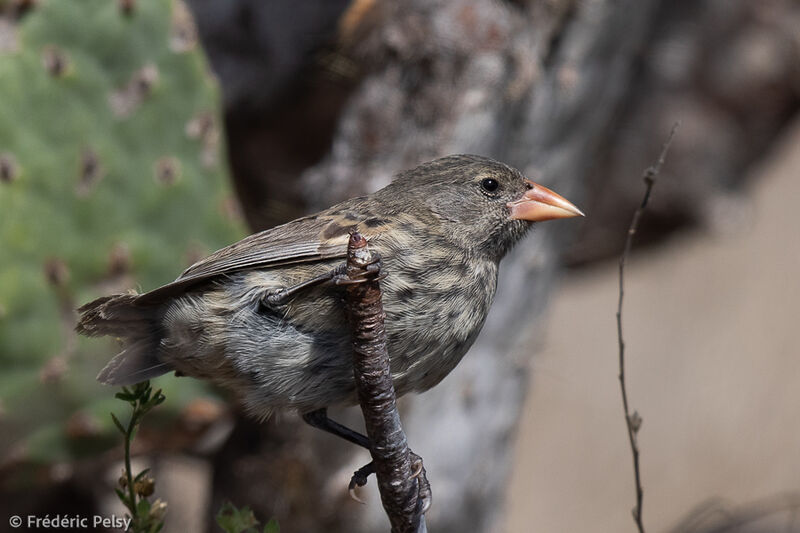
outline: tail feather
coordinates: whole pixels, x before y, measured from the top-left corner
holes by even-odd
[[[120,337],[126,337],[141,334],[151,328],[153,320],[151,308],[139,306],[135,303],[139,295],[133,294],[118,294],[99,298],[79,308],[80,317],[76,329],[78,333],[89,336],[104,336],[108,335]]]
[[[169,365],[159,360],[149,339],[135,341],[129,345],[106,365],[97,376],[98,381],[111,385],[132,385],[159,376],[172,370]]]
[[[159,359],[158,354],[161,338],[161,328],[159,322],[159,306],[137,304],[138,294],[119,294],[100,298],[77,309],[81,315],[75,329],[81,334],[94,337],[107,335],[122,338],[126,348],[113,358],[103,369],[97,378],[101,382],[114,385],[131,385],[163,374],[173,370],[170,366]]]

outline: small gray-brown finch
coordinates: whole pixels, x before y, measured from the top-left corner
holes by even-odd
[[[168,372],[206,379],[240,393],[248,412],[264,418],[277,409],[293,409],[307,416],[333,405],[357,403],[354,385],[351,338],[342,303],[343,289],[335,283],[345,261],[349,234],[357,230],[368,239],[370,249],[380,254],[385,279],[381,282],[391,369],[397,395],[429,389],[441,381],[460,361],[480,332],[495,294],[499,262],[535,222],[583,215],[575,206],[557,194],[524,178],[519,171],[489,158],[471,155],[456,155],[438,159],[397,175],[391,184],[369,196],[350,199],[321,212],[257,233],[221,250],[191,266],[176,281],[144,294],[119,294],[100,298],[82,307],[77,331],[90,336],[112,335],[122,339],[125,347],[97,376],[101,382],[118,385],[133,384]]]

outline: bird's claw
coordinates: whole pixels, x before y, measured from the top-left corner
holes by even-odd
[[[369,475],[375,473],[374,463],[371,462],[355,471],[352,476],[348,486],[348,491],[352,499],[362,504],[366,504],[367,503],[356,495],[356,488],[365,486],[367,484]]]
[[[409,479],[413,479],[418,478],[424,469],[422,459],[417,456],[415,457],[420,460],[416,461],[412,461],[412,466],[414,469]]]
[[[351,485],[348,490],[351,499],[362,505],[366,505],[366,501],[360,498],[356,493],[356,487]]]
[[[417,512],[420,516],[425,514],[430,509],[432,502],[432,494],[429,481],[428,481],[422,458],[413,452],[409,452],[410,456],[411,466],[413,470],[408,479],[416,479],[417,483]],[[356,493],[356,489],[367,484],[369,475],[374,474],[375,470],[374,462],[371,462],[355,471],[348,485],[348,491],[352,499],[364,505],[365,501],[358,497]]]
[[[427,513],[431,506],[432,502],[432,494],[429,481],[428,481],[422,458],[411,451],[410,456],[411,464],[414,470],[409,479],[417,479],[417,513],[421,516]]]

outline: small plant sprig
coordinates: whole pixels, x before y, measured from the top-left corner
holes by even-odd
[[[110,413],[114,423],[124,437],[124,458],[125,464],[124,471],[119,480],[119,488],[115,488],[115,492],[128,510],[131,522],[128,530],[134,533],[158,533],[163,527],[167,504],[158,499],[151,503],[148,498],[154,493],[155,481],[149,474],[149,469],[144,470],[134,476],[131,467],[131,446],[138,426],[143,417],[151,410],[164,401],[165,397],[160,390],[153,392],[148,380],[135,385],[131,388],[125,387],[114,397],[126,402],[131,406],[132,412],[127,426],[122,424],[114,413]]]
[[[230,502],[224,502],[216,516],[216,520],[219,526],[227,533],[259,533],[258,527],[259,523],[251,509],[246,506],[240,509],[236,507]],[[278,523],[275,519],[271,519],[263,528],[262,533],[280,533],[280,528]]]

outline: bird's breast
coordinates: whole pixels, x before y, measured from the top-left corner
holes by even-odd
[[[426,254],[409,254],[395,255],[383,260],[386,277],[382,284],[384,306],[387,315],[386,326],[395,385],[401,394],[410,390],[423,391],[437,384],[455,367],[472,344],[483,326],[496,290],[497,266],[493,261],[470,257],[459,249],[442,247]]]

